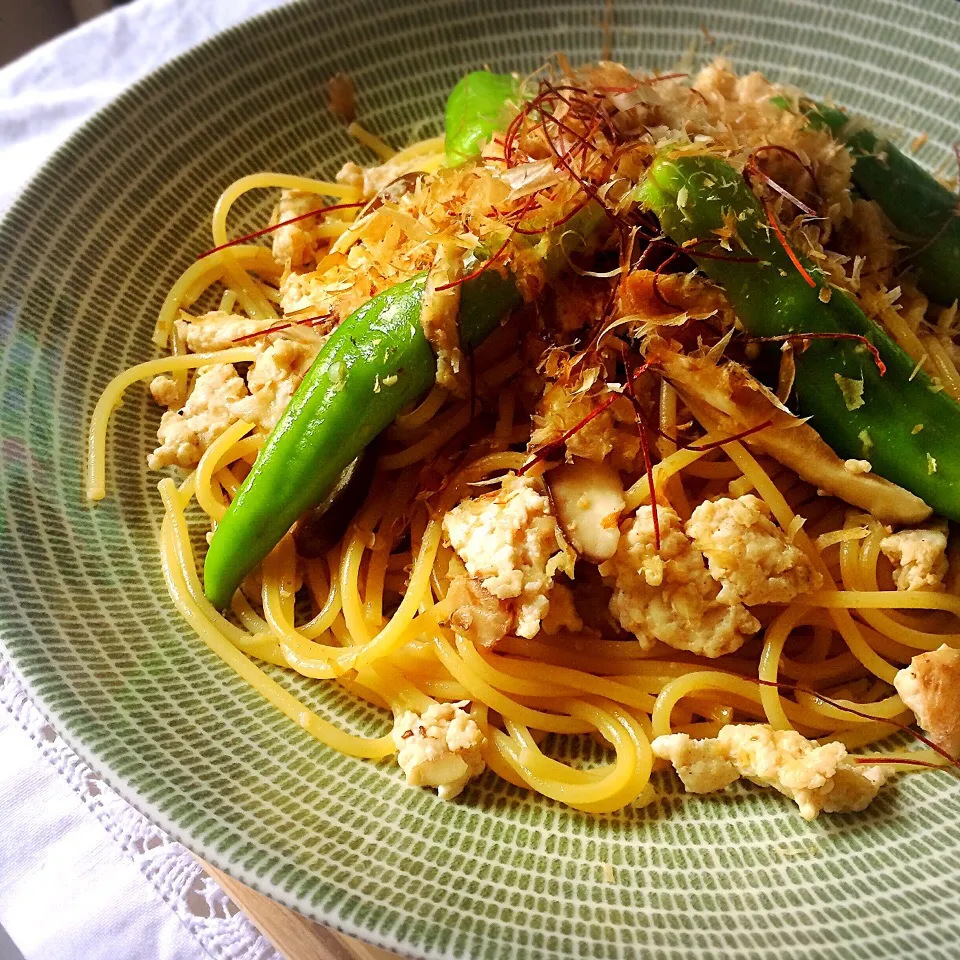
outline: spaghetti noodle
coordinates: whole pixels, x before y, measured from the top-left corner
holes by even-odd
[[[397,152],[354,124],[351,132],[384,163],[367,171],[350,164],[336,183],[270,172],[243,177],[223,193],[213,214],[213,251],[185,270],[162,305],[154,341],[173,353],[121,373],[106,389],[92,416],[87,495],[103,498],[108,419],[126,389],[139,380],[171,376],[153,392],[171,399],[169,417],[209,419],[196,430],[182,480],[162,479],[161,563],[172,601],[198,637],[256,691],[318,741],[350,756],[380,760],[427,733],[451,755],[452,724],[478,733],[470,748],[495,775],[580,810],[600,813],[652,799],[653,739],[676,734],[712,739],[732,724],[756,724],[858,749],[882,740],[913,716],[891,684],[913,656],[946,645],[960,648],[960,598],[941,590],[895,590],[883,543],[890,530],[869,514],[848,507],[689,408],[668,380],[645,374],[632,401],[622,385],[642,359],[630,331],[672,330],[699,323],[699,335],[733,330],[721,297],[695,277],[625,266],[652,287],[627,305],[625,280],[615,268],[561,281],[535,321],[526,307],[474,352],[469,397],[436,386],[399,417],[382,438],[371,491],[341,537],[318,556],[300,556],[291,534],[276,547],[222,614],[205,599],[190,525],[215,529],[256,458],[272,423],[302,373],[283,365],[278,344],[310,361],[326,335],[303,319],[343,315],[374,292],[432,262],[440,218],[457,220],[456,244],[469,251],[480,219],[488,222],[499,246],[511,202],[550,222],[569,210],[595,166],[608,167],[605,113],[568,112],[581,134],[568,136],[562,165],[548,163],[554,145],[538,144],[551,173],[540,192],[492,188],[507,156],[537,152],[535,128],[492,144],[467,195],[461,173],[444,177],[443,140],[429,140]],[[717,656],[646,633],[641,625],[670,588],[670,541],[710,587],[709,604],[724,606],[710,549],[682,533],[704,504],[749,503],[783,553],[812,583],[781,602],[730,602],[744,613],[729,652]],[[666,127],[700,109],[712,136],[741,151],[771,135],[787,139],[820,171],[828,168],[816,140],[753,104],[752,122],[732,118],[750,86],[714,64],[690,87],[678,75],[646,88]],[[536,595],[522,599],[539,611],[526,634],[516,617],[519,593],[502,593],[451,517],[475,533],[483,510],[511,510],[522,497],[527,507],[526,545],[536,515],[555,538]],[[604,466],[622,487],[611,537],[660,563],[623,573],[624,553],[589,560],[584,531],[554,521],[563,512],[551,485],[564,460]],[[306,707],[257,663],[276,665],[344,689],[394,716],[396,728],[371,739],[345,731]],[[924,318],[886,304],[882,317],[919,364],[929,357],[951,392],[960,381],[951,353]],[[274,248],[229,241],[228,215],[241,196],[263,189],[284,191],[286,207],[275,214]],[[598,766],[553,759],[545,735],[592,736],[612,753]],[[641,102],[620,73],[592,80],[611,109],[641,110]],[[388,184],[413,173],[420,176],[403,201],[363,207]],[[196,401],[213,366],[237,396]],[[480,613],[513,621],[490,642],[476,635]],[[646,428],[660,434],[648,476],[637,438]],[[661,521],[655,550],[639,542],[642,515]],[[849,180],[838,188],[837,230],[850,218]],[[883,758],[943,765],[944,758],[930,750]],[[202,317],[189,312],[219,287],[221,309]],[[207,328],[222,333],[207,352],[195,348]],[[610,614],[633,603],[651,605],[633,618]],[[513,261],[520,264],[532,248],[510,239]],[[274,374],[253,387],[268,354]],[[621,159],[642,166],[643,144]],[[245,387],[235,365],[249,365]]]

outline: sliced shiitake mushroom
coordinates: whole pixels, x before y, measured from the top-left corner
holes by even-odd
[[[616,551],[620,535],[618,526],[621,513],[625,509],[624,488],[618,472],[609,464],[574,457],[572,462],[562,464],[548,471],[545,475],[556,517],[567,539],[579,555],[595,563],[599,563],[612,557]]]

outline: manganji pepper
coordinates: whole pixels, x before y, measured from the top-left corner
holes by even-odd
[[[854,339],[811,339],[798,344],[794,390],[797,413],[811,418],[811,424],[841,458],[868,458],[876,473],[910,490],[943,516],[960,521],[960,405],[916,367],[916,363],[842,290],[828,286],[814,267],[800,259],[796,265],[776,237],[765,210],[741,175],[724,160],[708,155],[661,155],[654,161],[639,192],[641,201],[657,215],[664,231],[676,244],[699,244],[686,250],[703,272],[722,285],[746,331],[758,338],[805,334],[854,334],[867,340],[879,352],[880,365],[865,344]],[[721,250],[715,241],[733,225],[736,233],[733,252]],[[697,259],[697,247],[712,256]]]
[[[918,287],[934,301],[949,305],[960,298],[960,214],[957,197],[917,163],[885,138],[880,137],[835,108],[820,104],[811,104],[805,111],[812,125],[828,127],[835,136],[845,142],[855,159],[852,175],[854,182],[863,194],[877,203],[896,229],[898,240],[906,246],[905,264],[913,269]]]

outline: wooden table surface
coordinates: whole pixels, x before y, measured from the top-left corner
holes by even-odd
[[[397,955],[346,936],[328,928],[323,927],[287,908],[203,862],[204,868],[242,910],[267,939],[271,941],[286,960],[400,960]]]

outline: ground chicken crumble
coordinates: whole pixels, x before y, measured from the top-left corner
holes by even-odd
[[[652,744],[654,756],[671,761],[688,793],[707,793],[723,789],[743,776],[761,786],[771,787],[794,800],[804,820],[814,820],[821,812],[860,812],[873,800],[888,773],[881,765],[858,765],[849,757],[843,744],[834,741],[820,746],[794,731],[778,731],[765,724],[730,724],[721,728],[716,738],[697,740],[681,733],[657,737]]]

